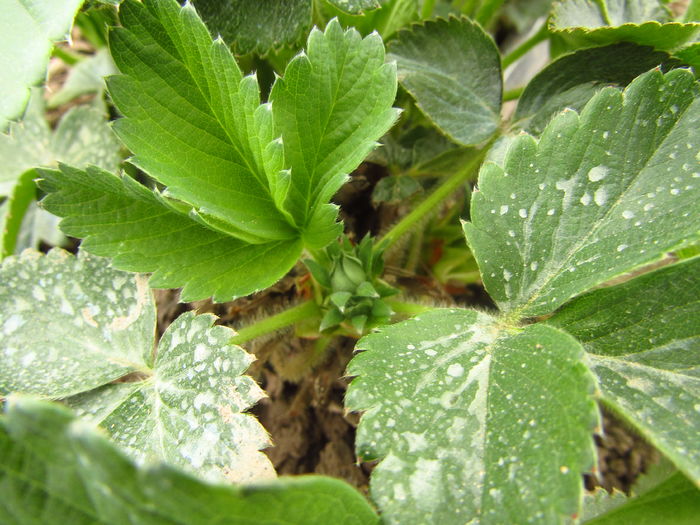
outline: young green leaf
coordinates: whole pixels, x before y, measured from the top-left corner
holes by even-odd
[[[52,132],[44,116],[45,107],[40,90],[35,90],[32,96],[23,120],[9,125],[9,134],[0,134],[0,195],[6,195],[10,193],[16,180],[29,169],[41,166],[55,166],[57,162],[65,162],[80,168],[91,164],[110,170],[116,169],[120,161],[119,145],[108,125],[101,107],[97,104],[80,106],[71,109],[63,116],[56,129]]]
[[[700,492],[697,487],[680,473],[677,473],[653,489],[637,497],[632,498],[625,504],[615,508],[606,513],[584,523],[592,525],[617,525],[624,524],[647,525],[657,525],[663,523],[672,523],[676,525],[692,525],[697,522],[697,518],[700,513]]]
[[[580,475],[594,464],[594,449],[591,435],[598,418],[592,397],[593,381],[580,360],[584,351],[574,339],[560,331],[536,324],[517,331],[501,328],[494,317],[468,310],[434,310],[408,321],[392,325],[362,339],[357,346],[364,351],[351,361],[347,374],[358,376],[350,385],[345,405],[351,410],[365,410],[358,429],[357,446],[360,457],[383,459],[372,474],[371,492],[388,523],[415,524],[423,523],[460,524],[471,522],[489,523],[556,522],[579,512],[582,489]]]
[[[576,299],[551,318],[548,322],[567,331],[581,341],[588,353],[589,366],[599,378],[603,401],[630,423],[670,459],[691,479],[700,481],[700,446],[697,437],[700,432],[700,420],[694,416],[700,406],[700,354],[696,351],[700,340],[700,327],[696,321],[700,316],[700,258],[697,257],[644,275],[618,286],[597,290]]]
[[[220,326],[211,327],[214,317],[187,312],[176,319],[168,328],[159,342],[151,377],[138,383],[107,385],[96,391],[87,392],[65,401],[88,420],[105,428],[112,439],[140,462],[166,461],[209,480],[227,480],[239,483],[274,477],[274,469],[265,455],[259,450],[270,445],[266,432],[253,416],[242,413],[265,395],[250,377],[243,375],[254,358],[239,347],[226,345],[234,334],[230,329]]]
[[[86,257],[75,258],[61,250],[53,250],[46,257],[34,252],[26,252],[20,257],[8,257],[0,267],[2,286],[0,290],[0,325],[2,329],[1,348],[3,365],[0,369],[0,397],[15,392],[33,393],[54,398],[72,395],[99,386],[142,368],[145,359],[151,352],[155,322],[155,310],[144,277],[133,278],[107,267],[102,259]]]
[[[68,0],[57,2],[46,0],[34,0],[30,2],[19,0],[4,0],[2,7],[2,15],[0,19],[0,33],[3,37],[0,43],[0,69],[3,73],[0,83],[0,132],[7,127],[8,121],[19,116],[24,108],[30,95],[29,88],[43,79],[54,42],[67,38],[76,12],[84,0]]]
[[[335,224],[336,209],[327,203],[345,181],[347,176],[367,155],[376,145],[376,141],[388,130],[397,118],[398,110],[391,107],[396,95],[396,72],[394,66],[385,63],[384,50],[381,38],[375,33],[363,39],[356,30],[343,31],[339,23],[333,19],[324,32],[314,29],[309,37],[306,52],[299,55],[290,62],[283,77],[277,79],[270,95],[275,131],[282,136],[285,162],[291,167],[291,184],[284,204],[304,231],[304,242],[310,246],[320,248],[326,245],[338,235],[339,229]]]
[[[585,49],[560,57],[542,70],[530,81],[519,100],[515,116],[516,121],[528,120],[524,125],[525,129],[535,134],[541,133],[552,117],[566,108],[580,111],[594,94],[606,86],[624,87],[638,76],[669,60],[668,53],[655,51],[651,48],[630,43],[620,43],[607,46]]]
[[[672,21],[669,10],[657,0],[567,0],[555,4],[550,21],[550,30],[576,47],[587,47],[625,41],[649,46],[663,50],[672,50],[693,39],[700,31],[700,24],[690,23],[684,24]]]
[[[340,480],[319,476],[280,479],[262,484],[240,486],[208,484],[162,464],[137,467],[99,433],[75,419],[62,407],[25,398],[10,398],[6,415],[0,419],[0,477],[4,494],[0,501],[0,522],[9,525],[43,524],[48,521],[76,525],[131,525],[135,523],[146,525],[257,525],[283,522],[292,525],[374,525],[379,519],[361,494]]]
[[[490,137],[499,126],[502,94],[502,79],[499,52],[491,37],[473,21],[462,18],[432,20],[402,32],[389,46],[389,60],[396,60],[400,82],[415,99],[419,108],[439,129],[453,140],[462,144],[476,144]]]
[[[252,2],[245,0],[192,0],[193,4],[211,32],[219,35],[232,46],[237,54],[257,53],[264,54],[272,50],[298,43],[311,25],[312,11],[312,0],[267,0]]]
[[[567,110],[551,121],[538,142],[526,135],[518,137],[509,147],[504,166],[486,162],[479,175],[479,190],[472,195],[471,222],[464,224],[465,234],[480,267],[485,286],[502,309],[520,316],[532,316],[551,312],[573,296],[626,271],[661,258],[665,252],[698,237],[700,164],[696,156],[700,146],[700,103],[697,86],[690,71],[676,70],[664,75],[655,70],[636,78],[623,93],[613,88],[605,88],[591,99],[580,115]]]
[[[249,243],[260,243],[292,239],[298,236],[296,229],[275,203],[271,190],[280,180],[281,165],[270,158],[269,148],[274,148],[270,106],[261,106],[258,84],[254,77],[243,77],[231,53],[221,40],[213,42],[206,28],[190,4],[181,8],[175,0],[139,2],[128,0],[122,3],[119,13],[123,27],[114,29],[110,37],[110,50],[117,66],[123,74],[109,78],[108,88],[115,103],[125,118],[116,121],[114,128],[120,138],[135,155],[131,161],[166,186],[173,197],[194,205],[200,214],[228,224],[231,234]]]
[[[211,296],[217,301],[225,301],[271,285],[285,274],[301,255],[302,245],[299,239],[252,245],[216,230],[184,212],[161,195],[141,185],[127,176],[118,177],[97,168],[89,168],[84,171],[61,165],[61,171],[42,170],[40,185],[48,194],[41,203],[48,211],[65,218],[61,223],[61,229],[69,235],[84,238],[83,247],[93,254],[113,257],[113,265],[123,270],[153,273],[148,284],[155,288],[173,288],[183,286],[181,299],[187,301],[203,299]]]
[[[154,354],[155,308],[144,276],[135,277],[109,268],[105,260],[92,257],[74,257],[56,249],[47,256],[28,252],[21,257],[6,260],[0,269],[5,288],[0,292],[3,366],[0,372],[0,396],[13,392],[30,393],[56,398],[82,394],[68,400],[86,414],[95,413],[90,419],[101,426],[133,456],[143,461],[164,460],[213,480],[251,481],[275,475],[269,460],[258,450],[270,444],[266,432],[253,416],[241,414],[262,397],[262,392],[252,379],[243,375],[253,358],[239,347],[227,344],[234,333],[226,327],[212,327],[213,316],[185,314],[174,321],[166,331]],[[145,379],[128,384],[106,385],[132,372],[139,372]]]

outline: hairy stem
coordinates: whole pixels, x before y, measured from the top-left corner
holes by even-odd
[[[503,96],[503,102],[519,99],[526,87],[522,86],[520,87],[504,91]]]
[[[394,299],[385,299],[384,301],[387,305],[391,307],[394,312],[398,314],[417,315],[425,312],[434,308],[433,306],[426,305],[396,300]]]
[[[549,34],[546,20],[538,31],[502,58],[502,67],[504,70],[513,63],[523,56],[539,43],[547,39]]]
[[[320,310],[315,301],[307,301],[305,302],[243,328],[228,342],[231,344],[242,344],[256,338],[286,327],[294,324],[307,318],[320,315]]]
[[[474,172],[480,164],[493,141],[493,138],[487,146],[480,150],[456,173],[449,177],[422,202],[407,215],[404,217],[386,233],[380,242],[381,246],[386,249],[390,246],[406,233],[419,221],[427,214],[433,211],[442,201],[448,197],[462,185]]]

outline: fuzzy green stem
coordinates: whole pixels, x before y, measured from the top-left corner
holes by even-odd
[[[513,63],[523,56],[538,44],[543,41],[546,40],[549,34],[547,26],[547,20],[542,25],[539,30],[509,53],[504,56],[502,60],[502,67],[504,70]]]
[[[492,142],[481,150],[458,171],[447,179],[437,188],[420,204],[390,229],[384,236],[379,244],[385,249],[390,246],[406,233],[423,217],[434,210],[442,201],[448,197],[462,185],[473,173],[482,161]]]
[[[503,96],[503,102],[519,99],[526,87],[522,86],[520,87],[504,91]]]
[[[435,1],[436,0],[424,0],[422,7],[421,14],[421,18],[423,19],[427,19],[431,17],[433,12]]]
[[[398,314],[417,315],[425,312],[434,308],[433,306],[423,305],[424,304],[413,303],[391,299],[385,299],[384,301],[387,305],[391,307],[394,312]]]
[[[55,46],[52,51],[52,56],[60,59],[66,64],[71,66],[75,65],[83,59],[78,55],[60,47]]]
[[[483,28],[487,28],[491,25],[503,4],[506,0],[483,0],[474,18]]]
[[[320,310],[317,304],[313,301],[307,301],[305,302],[243,328],[228,342],[231,344],[242,344],[256,338],[286,327],[294,324],[307,318],[320,315]]]

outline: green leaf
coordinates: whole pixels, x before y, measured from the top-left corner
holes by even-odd
[[[59,2],[47,0],[4,0],[2,7],[2,16],[0,16],[0,33],[3,37],[0,46],[0,71],[4,71],[0,85],[0,132],[7,127],[8,121],[19,116],[27,103],[30,87],[41,82],[44,78],[53,43],[68,37],[74,16],[84,0],[67,0]]]
[[[97,387],[143,367],[145,355],[151,352],[155,322],[155,310],[143,276],[134,280],[122,272],[110,269],[101,258],[74,257],[61,250],[54,250],[44,257],[37,252],[26,252],[20,257],[11,257],[4,260],[0,269],[3,286],[0,290],[0,325],[2,329],[2,366],[0,370],[0,397],[12,392],[34,393],[54,398],[67,396]]]
[[[236,53],[245,54],[253,52],[263,54],[281,47],[298,43],[311,25],[312,0],[260,0],[253,2],[246,0],[191,0],[195,7],[211,32],[219,35],[231,45]]]
[[[301,254],[301,242],[297,239],[252,245],[203,225],[192,217],[177,211],[165,198],[141,185],[127,176],[118,177],[97,168],[88,168],[85,172],[62,165],[61,171],[43,170],[40,185],[48,194],[41,203],[50,212],[65,218],[61,223],[61,228],[66,234],[84,238],[83,248],[94,254],[113,257],[112,264],[118,269],[140,272],[152,272],[149,285],[156,288],[172,288],[184,286],[181,295],[183,301],[200,300],[211,296],[217,301],[226,301],[272,285],[288,271]]]
[[[694,43],[679,50],[674,53],[674,56],[678,57],[681,60],[686,64],[690,65],[694,70],[697,77],[700,72],[700,43]]]
[[[700,481],[700,444],[697,437],[700,432],[700,420],[695,416],[700,406],[700,355],[697,350],[700,339],[700,325],[696,322],[700,315],[700,259],[698,257],[649,273],[618,286],[596,290],[573,301],[548,321],[570,333],[584,344],[592,370],[599,378],[603,401],[630,423],[693,480]]]
[[[670,12],[657,0],[566,0],[555,5],[550,22],[550,29],[575,47],[584,47],[607,44],[624,41],[650,46],[663,50],[672,50],[693,39],[700,31],[700,24],[690,23],[684,24],[671,21]]]
[[[6,202],[6,207],[0,215],[0,260],[14,253],[24,217],[30,205],[36,199],[36,186],[34,180],[37,175],[36,171],[30,169],[20,176],[14,186],[12,193],[8,198]]]
[[[590,292],[576,299],[561,309],[547,322],[566,331],[583,343],[587,351],[601,356],[616,357],[642,365],[676,372],[700,378],[700,354],[696,350],[700,344],[700,326],[695,321],[700,318],[700,258],[696,257],[643,275],[622,284]]]
[[[221,40],[213,42],[206,28],[190,4],[182,8],[175,0],[138,2],[129,0],[122,3],[119,13],[123,28],[116,28],[110,34],[110,50],[117,66],[124,75],[109,77],[108,87],[113,100],[125,118],[118,120],[113,128],[134,155],[132,162],[166,186],[170,195],[195,206],[201,215],[229,225],[230,233],[252,244],[293,239],[299,234],[275,204],[273,189],[280,182],[281,160],[266,153],[275,147],[269,105],[260,106],[259,88],[254,77],[243,77],[231,53]]]
[[[277,79],[270,94],[275,130],[282,136],[285,162],[291,167],[291,183],[285,205],[303,230],[305,243],[313,247],[323,247],[335,238],[340,230],[335,223],[336,209],[327,203],[345,181],[348,175],[368,154],[376,145],[376,141],[388,130],[397,118],[398,110],[391,107],[396,94],[396,72],[392,64],[385,64],[384,49],[381,39],[376,33],[363,38],[353,29],[344,32],[339,23],[334,19],[327,26],[324,32],[314,29],[309,36],[306,53],[299,54],[288,64],[284,76]]]
[[[51,95],[48,100],[48,108],[54,108],[66,103],[81,95],[89,93],[102,93],[105,87],[104,77],[116,73],[116,67],[109,53],[106,49],[100,49],[93,56],[83,59],[70,69],[66,81],[59,90]]]
[[[669,54],[662,52],[655,52],[652,48],[629,43],[621,43],[607,46],[580,50],[557,59],[537,74],[528,84],[519,100],[514,120],[530,119],[523,126],[529,131],[535,134],[540,134],[552,117],[566,108],[580,111],[594,94],[606,86],[625,87],[636,77],[669,60]]]
[[[534,324],[521,330],[502,329],[497,319],[471,310],[432,310],[415,319],[384,327],[381,331],[364,337],[357,346],[364,351],[352,360],[346,373],[356,376],[348,390],[346,405],[350,410],[365,410],[358,427],[357,444],[359,457],[383,459],[372,473],[371,492],[387,523],[415,524],[514,523],[534,522],[557,523],[578,512],[582,495],[581,472],[588,470],[595,460],[591,433],[599,417],[592,399],[593,380],[580,360],[584,350],[571,336],[550,327]]]
[[[565,111],[550,122],[538,142],[526,135],[518,136],[509,147],[504,166],[486,162],[479,175],[479,191],[472,193],[471,223],[464,223],[465,234],[479,265],[485,286],[501,308],[515,316],[532,316],[551,312],[573,296],[618,275],[662,257],[665,252],[698,237],[700,186],[700,167],[696,155],[700,145],[700,101],[692,74],[685,70],[675,70],[665,75],[655,70],[637,78],[623,92],[607,87],[591,99],[580,115],[573,111]]]
[[[692,525],[697,522],[697,518],[700,513],[700,492],[697,487],[681,474],[677,473],[655,488],[637,497],[631,499],[624,505],[617,507],[610,511],[585,523],[593,525],[616,525],[625,524],[646,525],[657,525],[663,523],[672,523],[676,525]]]
[[[423,188],[415,178],[408,176],[389,176],[381,179],[376,185],[372,194],[372,200],[375,205],[382,203],[395,204],[399,204],[408,201],[417,194],[422,192]]]
[[[103,426],[111,437],[141,462],[166,461],[213,480],[249,481],[274,476],[274,469],[260,449],[270,445],[266,432],[253,416],[241,413],[265,395],[253,380],[243,374],[254,358],[239,347],[227,344],[234,334],[231,329],[212,325],[214,317],[210,315],[195,316],[191,311],[180,316],[169,326],[154,353],[155,307],[144,276],[133,276],[108,268],[106,260],[95,258],[75,258],[61,251],[54,251],[47,257],[28,252],[20,258],[9,258],[0,268],[2,280],[7,286],[0,298],[3,338],[2,353],[4,365],[0,374],[0,393],[3,397],[12,392],[31,393],[55,398],[81,394],[68,400],[94,423]],[[132,372],[138,372],[135,382],[115,385],[106,384]]]
[[[73,108],[63,116],[56,129],[53,133],[44,117],[44,103],[40,90],[35,90],[23,121],[10,124],[9,134],[0,134],[0,195],[9,194],[18,178],[29,169],[41,166],[54,166],[59,162],[69,163],[78,167],[84,167],[91,164],[107,169],[116,169],[120,161],[119,145],[111,130],[99,105],[90,106],[86,105]]]
[[[270,445],[266,432],[253,416],[242,413],[265,395],[250,377],[243,375],[254,358],[239,347],[226,345],[234,334],[231,329],[220,326],[211,327],[215,317],[187,312],[176,319],[168,328],[159,342],[151,377],[141,382],[111,385],[65,400],[83,416],[106,429],[110,437],[141,463],[163,460],[207,479],[240,483],[274,477],[274,469],[265,455],[259,450]]]
[[[502,92],[502,81],[499,52],[491,37],[475,23],[467,19],[450,18],[430,21],[403,32],[389,45],[389,60],[396,60],[400,83],[416,100],[418,107],[440,130],[456,142],[463,144],[476,144],[490,137],[500,124],[500,112]]]
[[[98,433],[77,421],[64,409],[58,406],[23,398],[12,398],[9,404],[7,415],[0,419],[0,474],[4,495],[0,502],[0,522],[10,525],[42,524],[48,521],[76,525],[131,525],[135,523],[146,525],[255,525],[279,523],[294,525],[326,525],[333,522],[342,525],[369,525],[378,523],[378,518],[365,499],[354,489],[340,480],[319,476],[280,479],[267,483],[240,487],[208,484],[165,465],[136,466]]]

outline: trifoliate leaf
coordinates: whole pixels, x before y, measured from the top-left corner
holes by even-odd
[[[3,331],[1,351],[4,365],[0,373],[0,396],[13,392],[30,393],[56,398],[80,394],[77,398],[69,398],[94,424],[99,424],[134,457],[143,462],[166,461],[212,480],[249,481],[274,476],[274,469],[260,449],[269,445],[266,432],[253,416],[242,413],[265,395],[252,379],[242,375],[254,358],[239,347],[227,344],[235,332],[225,327],[212,327],[213,316],[185,313],[169,326],[154,353],[155,307],[144,277],[131,275],[109,268],[106,260],[92,257],[76,258],[56,249],[47,256],[31,253],[6,260],[0,268],[2,282],[8,285],[0,294],[0,325]],[[108,383],[134,372],[131,383],[113,385]]]
[[[279,182],[281,164],[267,162],[266,148],[274,146],[269,106],[260,106],[259,87],[254,77],[243,77],[231,53],[221,40],[214,42],[190,3],[181,8],[175,0],[138,2],[127,0],[120,7],[120,21],[124,27],[113,29],[110,38],[110,51],[122,75],[110,77],[108,87],[114,102],[125,117],[115,123],[114,130],[134,154],[133,162],[167,187],[170,195],[193,205],[202,213],[230,224],[230,232],[248,242],[259,243],[292,239],[299,234],[275,204],[271,189]]]
[[[579,511],[582,488],[580,474],[594,464],[594,450],[591,434],[598,418],[592,397],[593,381],[581,361],[583,349],[570,335],[543,325],[531,325],[521,330],[500,327],[497,319],[471,310],[433,310],[415,319],[388,326],[361,339],[357,347],[363,351],[351,361],[347,373],[356,376],[347,393],[346,406],[351,410],[365,410],[358,427],[357,446],[360,457],[382,459],[371,475],[371,492],[387,523],[413,524],[516,523],[532,522],[557,523]]]
[[[576,47],[586,47],[626,41],[649,46],[663,50],[672,50],[694,38],[700,31],[700,24],[672,22],[669,11],[657,0],[566,0],[555,4],[550,21],[550,30]]]
[[[416,100],[418,107],[439,129],[453,140],[462,144],[476,144],[490,137],[499,126],[502,91],[502,81],[499,52],[491,37],[475,23],[466,19],[451,18],[431,21],[401,32],[389,46],[389,59],[397,62],[399,81]]]
[[[286,45],[298,43],[311,25],[312,0],[260,0],[253,2],[246,0],[191,0],[212,34],[219,35],[231,45],[237,54],[245,54],[253,52],[263,54]]]
[[[103,259],[91,257],[74,257],[60,250],[54,250],[46,256],[33,252],[26,252],[20,257],[8,257],[1,265],[0,312],[2,366],[0,370],[0,397],[15,392],[33,393],[54,398],[68,396],[97,387],[132,372],[146,368],[145,360],[150,357],[155,323],[155,309],[144,277],[134,278],[108,267]]]
[[[392,126],[399,112],[391,107],[396,94],[396,74],[394,66],[385,63],[383,42],[377,34],[371,34],[363,39],[355,29],[343,31],[337,20],[332,20],[323,32],[313,29],[308,40],[306,53],[299,54],[287,66],[284,77],[277,79],[271,91],[270,98],[276,132],[282,135],[285,162],[291,167],[291,183],[285,205],[294,217],[297,224],[304,229],[304,240],[309,246],[323,247],[335,238],[339,231],[335,224],[336,210],[327,203],[345,181],[347,176],[368,154],[376,145],[376,141]]]
[[[663,52],[656,52],[652,48],[629,43],[622,43],[607,46],[580,50],[557,59],[537,74],[528,84],[519,100],[515,116],[515,121],[530,119],[523,126],[534,134],[540,134],[551,118],[566,108],[581,110],[594,94],[606,86],[624,87],[639,75],[669,60],[670,56]]]
[[[112,439],[142,463],[163,460],[211,480],[227,480],[239,483],[274,477],[274,469],[265,455],[259,450],[270,445],[266,432],[253,416],[242,413],[265,395],[250,377],[243,375],[254,358],[239,347],[226,345],[235,333],[226,327],[211,325],[215,317],[208,315],[196,316],[190,311],[176,319],[168,328],[159,342],[151,377],[138,383],[107,385],[96,391],[65,400],[89,420],[105,428]]]
[[[65,218],[61,223],[62,230],[69,235],[85,238],[82,247],[95,255],[112,256],[114,267],[130,271],[153,272],[149,284],[156,288],[171,288],[184,286],[180,299],[186,301],[202,299],[212,296],[216,301],[226,301],[271,285],[285,274],[297,260],[302,250],[301,242],[297,239],[252,245],[208,227],[167,205],[167,200],[127,176],[118,177],[97,168],[89,168],[86,172],[62,165],[61,171],[43,170],[40,185],[48,194],[41,203],[48,211]]]
[[[105,87],[104,77],[117,73],[116,67],[109,53],[106,49],[100,49],[93,56],[83,59],[70,69],[66,80],[59,90],[51,95],[48,100],[48,107],[54,108],[66,103],[81,95],[89,93],[102,93]]]
[[[599,378],[603,401],[630,423],[693,480],[700,481],[700,444],[697,437],[700,432],[700,419],[697,415],[700,404],[700,354],[697,350],[700,338],[700,258],[695,258],[649,273],[618,286],[596,290],[573,301],[548,321],[570,333],[583,343],[589,354],[590,367]]]
[[[84,0],[67,0],[58,2],[47,0],[4,0],[2,7],[2,16],[0,16],[0,32],[2,39],[0,46],[0,69],[3,73],[0,82],[0,132],[6,128],[9,120],[14,119],[20,115],[28,100],[30,87],[41,82],[44,78],[53,43],[67,38],[75,15]]]
[[[619,506],[600,516],[584,523],[592,525],[619,525],[624,524],[647,525],[655,525],[665,523],[677,525],[692,525],[697,522],[697,518],[700,513],[700,492],[696,486],[681,474],[677,473],[670,478],[653,489],[637,497],[630,498],[626,504]]]
[[[700,186],[700,163],[696,157],[700,146],[700,101],[697,97],[698,89],[691,73],[685,70],[675,70],[665,75],[655,70],[639,77],[622,93],[613,88],[606,88],[593,97],[580,115],[568,110],[552,120],[538,142],[526,135],[518,137],[509,147],[504,166],[486,162],[479,175],[479,190],[472,195],[471,222],[463,224],[466,236],[479,265],[485,286],[502,309],[523,317],[549,313],[573,296],[634,268],[661,258],[665,252],[698,237]]]
[[[136,466],[99,433],[76,420],[62,407],[29,399],[11,398],[7,415],[0,419],[0,477],[4,494],[0,501],[0,522],[9,525],[41,524],[48,521],[76,525],[253,525],[281,523],[292,525],[375,525],[379,519],[362,495],[343,481],[320,476],[279,479],[265,483],[240,487],[208,484],[165,465]]]

